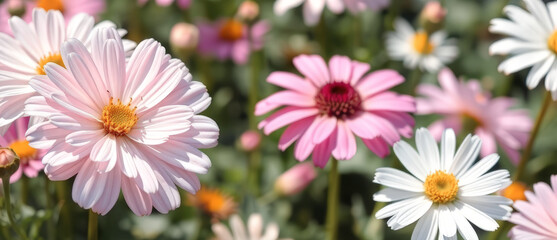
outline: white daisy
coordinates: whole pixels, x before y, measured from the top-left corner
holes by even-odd
[[[401,18],[395,20],[395,32],[388,33],[386,43],[388,55],[395,60],[402,60],[405,67],[412,69],[418,67],[429,72],[435,72],[445,65],[453,61],[457,56],[459,52],[455,39],[447,39],[447,33],[443,31],[438,31],[430,35],[423,30],[414,31],[411,25]]]
[[[499,18],[491,20],[491,25],[489,29],[492,33],[496,33],[510,36],[492,44],[489,49],[490,54],[509,55],[511,56],[499,65],[498,70],[506,74],[511,74],[523,69],[533,66],[529,72],[526,81],[526,85],[531,89],[535,88],[543,78],[547,75],[545,83],[546,89],[552,92],[553,100],[557,99],[557,61],[555,61],[557,50],[557,2],[549,2],[546,7],[541,0],[523,0],[529,12],[528,12],[516,6],[509,5],[504,8],[504,12],[510,19],[508,20]]]
[[[279,236],[279,226],[275,223],[269,223],[266,228],[263,234],[263,217],[259,214],[251,214],[248,220],[248,226],[247,230],[242,219],[238,215],[234,215],[230,217],[230,227],[232,230],[232,234],[224,224],[220,223],[216,223],[212,225],[212,229],[215,235],[217,240],[277,240]]]
[[[486,173],[490,169],[497,163],[499,156],[494,153],[473,164],[480,151],[481,141],[477,136],[468,135],[455,153],[455,135],[452,129],[446,129],[442,136],[440,152],[432,135],[424,128],[419,128],[416,134],[417,153],[408,143],[401,141],[394,144],[394,152],[404,166],[412,175],[393,168],[379,168],[376,172],[374,182],[388,187],[374,194],[374,200],[380,202],[394,202],[378,211],[375,216],[379,219],[391,217],[387,222],[387,226],[396,231],[418,220],[411,239],[435,239],[439,230],[439,239],[457,239],[457,230],[465,240],[479,239],[469,221],[484,231],[495,231],[499,226],[494,219],[505,220],[510,217],[512,201],[504,197],[489,194],[505,188],[511,183],[508,170],[498,170]]]
[[[83,13],[75,15],[66,26],[62,12],[52,10],[47,12],[42,9],[34,9],[31,23],[27,23],[19,17],[12,17],[9,21],[14,37],[0,32],[0,134],[16,119],[24,115],[24,103],[29,97],[37,95],[34,89],[29,86],[29,80],[34,76],[45,75],[44,67],[49,61],[64,66],[60,52],[60,47],[66,39],[75,38],[83,42],[88,46],[90,41],[89,37],[91,32],[98,27],[106,27],[115,26],[112,22],[106,21],[96,25],[93,17]],[[124,48],[129,52],[136,45],[132,41],[124,40]],[[126,34],[126,30],[118,30],[121,36]]]

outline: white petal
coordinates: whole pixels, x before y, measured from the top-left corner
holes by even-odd
[[[489,155],[482,159],[472,167],[463,174],[459,179],[459,185],[462,186],[466,185],[475,181],[477,181],[478,178],[489,170],[497,163],[499,159],[499,155],[495,153]]]
[[[435,140],[429,131],[425,128],[419,128],[416,133],[416,144],[418,151],[424,162],[427,173],[428,174],[435,171],[435,170],[439,169],[440,165],[439,152],[437,144]]]
[[[498,226],[497,222],[487,215],[464,202],[458,200],[454,202],[455,206],[466,219],[471,222],[478,227],[486,231],[492,231],[497,230]]]
[[[420,219],[415,227],[410,240],[433,240],[437,234],[438,230],[438,209],[432,208]]]
[[[452,164],[454,160],[455,150],[456,139],[454,131],[451,129],[447,129],[443,132],[441,140],[441,157],[440,164],[441,169],[448,171]]]
[[[394,144],[393,149],[396,155],[405,168],[409,171],[415,176],[422,181],[425,181],[428,173],[426,167],[423,163],[424,161],[420,156],[409,144],[404,141],[399,141]]]
[[[392,168],[377,168],[375,176],[373,182],[387,186],[392,188],[414,192],[422,192],[424,191],[423,187],[423,183],[414,177],[406,173],[396,169]]]
[[[287,11],[292,8],[296,7],[300,5],[305,1],[303,0],[277,0],[274,5],[274,13],[279,16],[284,14]]]

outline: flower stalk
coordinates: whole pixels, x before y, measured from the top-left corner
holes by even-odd
[[[88,228],[87,239],[90,240],[97,240],[98,238],[98,215],[95,213],[90,209],[89,211],[88,224]]]
[[[329,175],[329,186],[327,202],[326,228],[327,236],[326,240],[333,240],[337,239],[338,231],[338,218],[339,196],[339,185],[340,185],[338,169],[338,160],[334,159],[330,162],[332,164]]]
[[[4,193],[4,197],[6,210],[9,220],[10,223],[15,232],[17,233],[22,240],[26,240],[28,239],[25,233],[20,227],[20,226],[16,224],[12,208],[10,196],[10,185],[9,181],[10,175],[6,175],[2,177],[2,181]]]

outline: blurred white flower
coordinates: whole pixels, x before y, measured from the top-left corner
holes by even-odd
[[[557,46],[557,2],[551,2],[546,5],[540,0],[524,0],[528,12],[516,6],[509,5],[504,8],[504,12],[510,19],[508,20],[499,18],[491,20],[491,25],[489,29],[492,33],[496,33],[510,36],[492,44],[489,49],[490,54],[507,55],[511,56],[499,65],[498,70],[506,74],[511,74],[526,68],[532,67],[526,79],[526,84],[528,88],[533,89],[538,85],[542,78],[546,77],[545,86],[547,90],[552,92],[553,100],[557,99],[557,64],[556,60]]]
[[[418,67],[429,72],[435,72],[445,65],[453,61],[458,55],[459,51],[455,39],[447,39],[447,34],[443,31],[439,31],[429,34],[423,30],[415,31],[409,23],[400,18],[395,21],[395,32],[390,32],[387,36],[386,44],[388,53],[391,58],[395,60],[402,60],[405,67],[412,69]]]
[[[411,239],[421,240],[435,239],[439,231],[439,239],[457,239],[457,229],[464,240],[479,239],[470,222],[485,231],[495,231],[499,226],[494,219],[505,220],[510,217],[512,209],[509,205],[513,202],[505,197],[489,195],[508,186],[511,183],[508,170],[498,170],[487,173],[497,162],[500,157],[496,154],[492,154],[482,159],[473,165],[480,151],[481,141],[477,136],[468,135],[455,153],[456,138],[452,129],[446,129],[442,137],[440,150],[432,136],[427,129],[421,128],[416,131],[416,141],[417,151],[404,141],[397,142],[394,146],[394,151],[398,158],[404,166],[412,175],[393,168],[380,168],[376,170],[374,182],[387,187],[374,195],[374,201],[383,202],[394,202],[378,211],[375,216],[379,219],[390,218],[386,223],[392,230],[399,230],[418,220]]]
[[[230,226],[232,233],[229,230],[224,224],[220,223],[216,223],[212,225],[212,229],[216,236],[216,240],[277,240],[279,235],[279,226],[275,223],[269,223],[266,228],[263,234],[263,217],[259,214],[253,214],[249,217],[248,221],[247,230],[242,219],[238,215],[234,215],[230,217]]]

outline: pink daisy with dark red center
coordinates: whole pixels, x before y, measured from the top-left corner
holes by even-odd
[[[256,106],[255,115],[263,115],[276,109],[281,108],[259,124],[266,134],[287,126],[279,141],[279,149],[284,150],[296,141],[295,157],[302,162],[312,154],[314,164],[323,168],[331,156],[339,160],[351,159],[356,152],[356,136],[360,137],[366,146],[381,158],[389,154],[389,146],[400,140],[400,136],[411,137],[414,121],[410,114],[416,111],[414,97],[397,94],[387,90],[403,82],[404,78],[394,70],[379,70],[366,75],[370,68],[369,64],[353,61],[343,56],[334,56],[327,65],[321,56],[314,55],[302,55],[294,59],[294,65],[305,77],[286,72],[274,72],[267,78],[268,82],[287,89],[276,93],[259,102]]]

